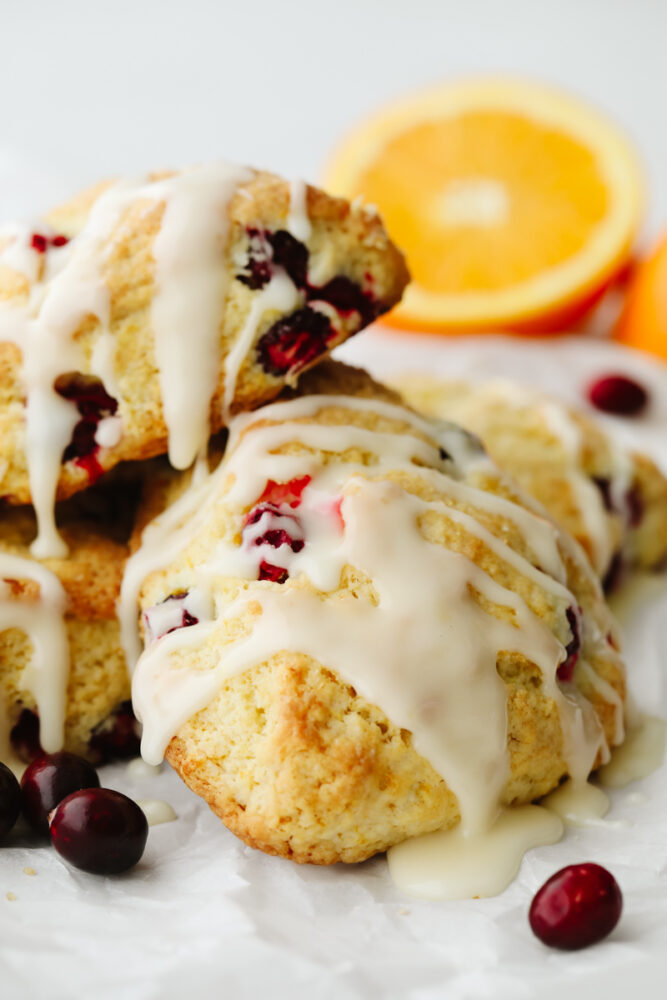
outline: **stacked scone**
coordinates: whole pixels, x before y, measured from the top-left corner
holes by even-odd
[[[0,635],[0,666],[8,725],[26,708],[38,712],[42,745],[81,748],[128,691],[120,640],[131,671],[134,707],[143,724],[142,753],[151,762],[166,758],[233,831],[253,846],[303,862],[358,861],[416,834],[462,824],[471,832],[488,829],[501,807],[534,801],[569,775],[582,782],[624,736],[625,681],[616,632],[596,573],[579,544],[541,506],[494,465],[475,436],[450,423],[421,416],[362,372],[321,360],[327,351],[396,303],[408,278],[402,259],[372,212],[268,175],[220,165],[101,188],[56,212],[38,241],[16,232],[0,244],[0,364],[4,373],[0,418],[3,447],[2,621],[17,624]],[[94,490],[118,498],[140,478],[142,496],[131,537],[113,535],[113,518],[93,504],[92,524],[76,511],[94,479],[106,472]],[[663,481],[653,469],[642,497],[643,511],[665,526]],[[226,426],[230,435],[221,461],[207,458],[210,435]],[[32,500],[36,511],[36,540],[29,514],[20,505]],[[171,464],[136,462],[167,452]],[[53,503],[84,488],[55,515]],[[109,612],[119,594],[119,625]],[[127,544],[132,552],[119,585]]]
[[[116,705],[129,698],[129,679],[115,611],[129,535],[126,510],[136,479],[145,473],[135,465],[97,489],[97,503],[90,500],[90,488],[119,462],[133,463],[168,452],[172,465],[181,469],[204,462],[210,434],[224,426],[234,412],[268,401],[326,352],[396,303],[408,278],[403,261],[375,214],[301,184],[290,185],[272,175],[225,164],[100,185],[52,213],[37,229],[9,226],[0,231],[0,665],[4,743],[13,728],[15,745],[35,729],[27,711],[39,716],[39,736],[43,748],[85,750]],[[89,501],[60,503],[80,491]]]

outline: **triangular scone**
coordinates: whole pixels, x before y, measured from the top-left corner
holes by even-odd
[[[209,433],[224,425],[231,414],[265,403],[333,347],[394,306],[408,279],[405,263],[373,210],[329,196],[305,184],[290,184],[270,174],[222,163],[98,187],[52,213],[42,232],[8,228],[0,233],[0,491],[12,504],[33,501],[43,522],[49,492],[66,498],[121,460],[145,458],[168,451],[173,465],[184,469],[204,450]]]
[[[123,538],[132,523],[123,512],[124,497],[97,488],[58,505],[58,524],[69,547],[69,557],[39,561],[31,557],[28,549],[36,528],[31,508],[0,505],[0,731],[5,742],[0,748],[0,759],[6,759],[10,731],[14,747],[25,757],[37,749],[39,739],[49,752],[63,748],[99,761],[118,738],[132,751],[132,722],[129,706],[122,707],[130,698],[129,674],[121,645],[116,606],[127,548]],[[130,486],[122,484],[122,492],[126,496]]]
[[[133,699],[144,724],[143,753],[155,762],[165,750],[168,761],[236,834],[255,847],[302,862],[359,861],[411,836],[463,822],[471,832],[489,828],[499,804],[525,803],[548,792],[568,773],[582,780],[623,737],[624,674],[612,622],[597,581],[579,547],[535,504],[532,510],[517,503],[515,489],[486,457],[478,441],[456,427],[422,419],[361,373],[327,362],[303,377],[297,395],[232,421],[227,455],[208,482],[186,493],[145,530],[141,547],[129,561],[124,583],[125,626],[136,630],[136,594],[140,595],[146,645],[134,673]]]
[[[667,479],[648,457],[619,447],[593,418],[526,387],[503,379],[468,383],[415,375],[398,380],[396,385],[408,403],[430,416],[454,420],[480,436],[493,459],[533,496],[581,543],[606,587],[611,589],[623,567],[657,568],[667,563]]]

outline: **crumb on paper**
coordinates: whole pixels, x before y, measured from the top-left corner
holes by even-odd
[[[403,916],[407,916],[410,915],[410,909],[406,907],[404,907],[399,911],[399,915]]]
[[[14,892],[8,891],[6,894],[6,899],[9,901],[15,901],[17,898]]]
[[[36,875],[36,874],[35,870],[31,867],[23,867],[23,872],[25,875],[32,876]]]

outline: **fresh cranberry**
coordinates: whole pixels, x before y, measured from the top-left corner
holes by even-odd
[[[134,801],[121,793],[108,789],[88,788],[71,793],[59,803],[53,812],[50,823],[50,835],[53,846],[64,859],[81,870],[102,875],[118,874],[131,868],[141,859],[148,835],[148,825],[145,814]]]
[[[18,817],[21,807],[21,794],[19,784],[14,774],[4,763],[0,763],[0,839],[4,838],[14,825]]]
[[[609,375],[599,379],[589,387],[588,394],[590,401],[597,409],[609,413],[628,416],[637,414],[643,410],[648,401],[648,393],[640,384],[624,375]]]
[[[99,448],[95,440],[97,428],[101,420],[116,413],[118,405],[117,400],[110,396],[99,379],[75,373],[58,378],[54,387],[60,396],[75,403],[81,417],[74,428],[71,439],[63,454],[62,462],[72,461],[87,472],[91,483],[95,482],[104,471],[97,459]]]
[[[22,809],[26,820],[37,832],[44,833],[48,831],[48,815],[61,800],[76,790],[94,787],[99,787],[99,779],[93,766],[81,757],[65,751],[52,754],[45,754],[31,763],[25,771],[21,781]]]
[[[198,624],[199,619],[190,612],[185,606],[185,602],[188,596],[189,591],[179,591],[169,596],[151,608],[147,609],[143,615],[143,619],[148,641],[152,642],[179,629]]]
[[[566,658],[558,668],[557,673],[558,679],[562,682],[567,683],[572,680],[575,667],[579,657],[581,642],[580,643],[579,622],[577,612],[572,606],[566,610],[566,617],[571,630],[572,638],[565,648],[566,650]]]
[[[552,876],[537,892],[530,907],[529,918],[531,929],[542,942],[550,946],[565,950],[577,950],[598,942],[608,935],[618,923],[622,908],[622,894],[616,881],[609,871],[595,863],[583,863],[565,867]]]
[[[59,233],[50,240],[52,246],[58,248],[65,245],[69,242],[69,238]]]
[[[140,739],[139,725],[132,710],[131,702],[123,702],[113,714],[94,731],[89,742],[89,750],[93,758],[99,763],[105,762],[116,759],[128,759],[138,756],[140,751]]]
[[[14,751],[21,761],[29,763],[39,756],[44,753],[39,740],[40,727],[39,718],[35,712],[27,709],[23,709],[16,724],[12,728],[10,732],[10,742]]]
[[[305,307],[277,321],[270,328],[259,340],[256,347],[258,359],[264,371],[275,376],[281,376],[299,371],[314,361],[325,352],[327,345],[336,335],[326,315],[309,307]]]

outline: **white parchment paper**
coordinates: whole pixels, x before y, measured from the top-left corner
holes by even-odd
[[[205,997],[412,998],[503,998],[665,997],[667,990],[667,769],[613,794],[609,818],[593,828],[569,829],[562,843],[529,852],[514,883],[499,898],[436,904],[403,897],[391,886],[384,857],[357,866],[311,867],[267,857],[239,843],[166,766],[158,776],[132,780],[123,764],[102,769],[102,783],[137,797],[169,800],[179,816],[176,821],[151,828],[145,857],[134,871],[114,879],[97,878],[66,867],[50,848],[33,844],[17,832],[0,849],[0,997],[4,1000],[84,1000],[164,1000]],[[542,342],[501,338],[440,339],[372,332],[345,346],[340,356],[369,367],[378,376],[413,370],[445,374],[507,375],[580,403],[582,386],[594,375],[617,370],[634,373],[652,390],[653,407],[641,421],[607,419],[617,437],[650,451],[667,469],[667,366],[602,341],[572,338]],[[626,907],[619,927],[605,943],[574,955],[549,951],[532,936],[527,923],[527,908],[536,889],[560,866],[587,859],[609,866],[622,886]],[[631,689],[642,709],[667,716],[667,577],[641,580],[621,602]]]

